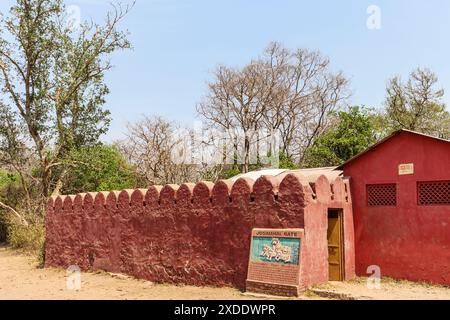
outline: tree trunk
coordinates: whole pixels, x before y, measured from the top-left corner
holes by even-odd
[[[249,172],[250,156],[250,140],[246,132],[245,136],[244,147],[244,160],[242,172],[244,173],[248,173]]]

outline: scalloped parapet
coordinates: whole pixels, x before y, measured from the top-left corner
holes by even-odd
[[[202,181],[196,184],[186,183],[180,186],[176,185],[154,186],[147,189],[141,189],[104,192],[93,192],[71,195],[52,196],[47,203],[47,211],[52,214],[57,211],[68,212],[81,205],[84,211],[94,214],[94,208],[101,205],[111,209],[117,206],[123,209],[135,206],[148,206],[152,207],[169,206],[181,206],[193,204],[202,205],[212,204],[226,206],[235,201],[246,202],[267,202],[272,203],[279,200],[280,193],[285,199],[302,195],[309,201],[315,200],[325,202],[335,199],[351,202],[349,180],[338,177],[331,183],[325,175],[318,176],[312,181],[298,173],[286,174],[280,182],[279,177],[263,176],[254,181],[248,178],[240,178],[233,183],[231,180],[221,180],[216,183]]]

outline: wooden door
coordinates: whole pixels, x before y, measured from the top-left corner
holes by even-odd
[[[339,210],[329,210],[328,217],[328,230],[327,235],[328,239],[329,267],[329,281],[343,281],[343,256],[342,252],[343,246],[342,241],[343,237],[342,218],[342,212]]]

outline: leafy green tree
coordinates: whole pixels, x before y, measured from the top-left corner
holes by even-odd
[[[42,216],[45,200],[50,194],[59,194],[69,168],[73,168],[77,163],[68,163],[68,156],[73,150],[98,143],[99,137],[107,131],[110,119],[108,110],[104,109],[105,98],[109,91],[104,81],[105,73],[112,68],[109,58],[115,51],[131,48],[126,33],[118,30],[118,26],[131,7],[114,6],[112,11],[108,13],[104,25],[86,21],[76,28],[71,24],[63,0],[16,0],[16,4],[10,9],[10,13],[0,20],[0,90],[4,93],[0,102],[0,112],[5,121],[0,121],[0,165],[19,173],[26,198],[41,204],[36,208],[28,205],[27,212],[33,211]]]
[[[228,179],[240,174],[241,174],[241,170],[240,170],[239,166],[235,165],[230,168],[231,169],[226,170],[221,174],[220,178],[223,179]]]
[[[299,167],[293,159],[285,153],[283,152],[281,152],[279,156],[279,168],[282,169],[291,169],[289,170],[299,169]]]
[[[136,179],[133,168],[129,165],[116,147],[108,145],[96,145],[98,146],[85,147],[72,151],[68,160],[70,164],[77,163],[68,170],[63,190],[67,194],[74,194],[84,192],[94,192],[114,190],[130,189],[136,187]]]
[[[15,183],[18,181],[18,177],[14,174],[8,171],[1,169],[0,170],[0,190],[4,189],[5,188],[10,185],[10,184]]]
[[[368,109],[357,107],[359,106],[349,107],[348,111],[342,111],[335,114],[335,120],[336,124],[332,126],[316,140],[314,144],[307,152],[304,165],[306,167],[320,167],[335,166],[344,162],[363,151],[371,145],[376,142],[376,133],[372,121],[372,115]]]

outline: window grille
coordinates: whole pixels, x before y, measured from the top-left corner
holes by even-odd
[[[418,182],[418,205],[450,205],[450,181],[435,181],[431,182]]]
[[[396,184],[378,184],[376,185],[367,185],[367,198],[368,206],[397,206],[397,191]]]

